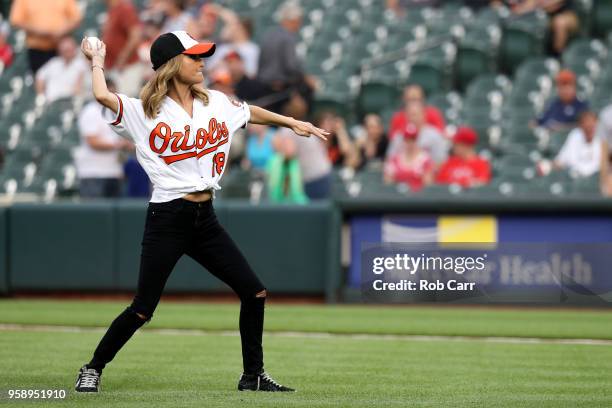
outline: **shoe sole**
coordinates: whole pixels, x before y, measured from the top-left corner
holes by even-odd
[[[238,391],[243,392],[271,392],[292,393],[296,393],[297,391],[298,390],[286,391],[274,391],[260,390],[244,389],[240,389],[239,387]]]

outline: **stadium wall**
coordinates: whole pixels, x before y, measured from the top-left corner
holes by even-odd
[[[358,251],[360,242],[380,242],[383,223],[407,224],[411,231],[432,231],[439,242],[553,242],[560,237],[568,237],[564,242],[612,242],[612,201],[598,198],[560,201],[530,197],[509,197],[503,200],[484,197],[456,200],[445,198],[414,198],[409,201],[366,199],[316,203],[306,206],[264,205],[254,206],[246,202],[220,200],[215,206],[218,218],[239,246],[268,289],[273,292],[294,295],[324,295],[327,301],[356,299],[358,283]],[[25,291],[133,291],[137,282],[141,241],[146,214],[146,202],[120,200],[92,203],[17,204],[0,210],[0,294]],[[185,255],[179,262],[167,284],[167,292],[196,292],[219,293],[230,292],[228,288]],[[462,216],[476,217],[478,228],[470,227],[456,236],[449,235]]]
[[[0,263],[9,267],[0,267],[0,292],[71,290],[98,291],[133,290],[137,283],[141,242],[146,214],[146,203],[129,201],[109,201],[89,204],[59,203],[45,205],[29,204],[17,204],[0,212],[0,245],[4,248],[0,254]],[[306,207],[275,205],[253,206],[247,203],[228,203],[215,204],[218,219],[237,243],[268,289],[273,292],[291,294],[327,294],[328,300],[334,300],[333,294],[337,293],[337,276],[340,269],[338,255],[340,218],[331,203],[317,203]],[[177,265],[166,286],[168,292],[230,292],[228,288],[188,257],[184,255]],[[6,248],[7,237],[11,248]]]

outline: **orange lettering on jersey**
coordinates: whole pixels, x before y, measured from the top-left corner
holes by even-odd
[[[192,149],[196,145],[188,145],[188,142],[190,130],[190,126],[188,124],[185,128],[185,133],[179,132],[173,132],[172,136],[171,151],[175,153],[181,151],[187,151]]]
[[[151,150],[156,153],[163,153],[166,149],[170,140],[171,134],[172,134],[170,126],[163,122],[159,122],[153,130],[150,135],[149,141]],[[157,148],[155,144],[155,139],[159,137],[163,140],[161,147]]]
[[[225,164],[225,153],[223,152],[218,152],[220,153],[216,153],[213,157],[212,176],[213,177],[214,177],[221,174],[223,170],[223,168]]]
[[[208,129],[201,128],[197,129],[193,144],[189,144],[190,125],[184,126],[184,132],[173,132],[169,125],[163,122],[159,122],[150,134],[149,142],[151,150],[159,154],[162,159],[168,164],[194,157],[199,158],[217,150],[221,146],[229,141],[229,132],[225,122],[220,123],[213,117],[209,122]],[[170,145],[170,151],[178,154],[162,155]],[[157,138],[162,139],[162,145],[158,148],[155,143]],[[195,147],[200,152],[190,151]]]
[[[171,164],[177,161],[179,161],[193,157],[196,157],[197,153],[195,152],[186,152],[188,153],[184,153],[168,156],[160,156],[165,162],[167,164]]]

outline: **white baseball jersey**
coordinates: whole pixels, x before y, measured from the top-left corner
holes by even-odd
[[[175,101],[166,96],[161,105],[160,113],[153,119],[146,119],[140,98],[131,98],[121,94],[116,94],[119,104],[119,111],[115,114],[109,109],[104,109],[104,116],[114,130],[120,135],[131,138],[135,143],[137,159],[148,175],[154,187],[151,202],[164,202],[179,198],[188,193],[210,189],[220,190],[219,182],[225,169],[233,134],[238,129],[245,126],[250,118],[250,110],[246,103],[237,101],[218,91],[209,90],[209,104],[205,106],[199,99],[194,100],[192,117]]]

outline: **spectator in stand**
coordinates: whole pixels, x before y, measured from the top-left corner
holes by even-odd
[[[99,198],[113,198],[120,197],[122,192],[121,183],[123,172],[122,165],[120,161],[120,152],[126,150],[134,150],[132,143],[116,134],[102,117],[102,106],[95,100],[88,103],[81,111],[78,121],[81,143],[75,153],[75,163],[79,180],[80,197],[88,199]],[[109,89],[115,89],[113,82],[107,82]]]
[[[538,126],[544,127],[554,131],[567,130],[576,126],[580,114],[584,111],[588,109],[588,103],[578,98],[576,90],[576,76],[572,71],[565,69],[559,72],[556,78],[557,90],[557,96],[537,120]]]
[[[0,24],[0,61],[5,68],[10,66],[13,61],[13,56],[14,56],[12,48],[8,42],[8,36],[10,32],[10,28],[8,22],[1,21]]]
[[[273,142],[276,132],[274,128],[268,126],[256,124],[249,124],[246,149],[246,156],[242,163],[242,167],[245,169],[253,169],[259,171],[265,171],[268,165],[269,160],[272,158],[275,152]]]
[[[376,114],[369,114],[365,116],[363,125],[364,131],[361,137],[357,138],[356,144],[358,152],[358,159],[359,161],[358,168],[362,168],[368,164],[377,161],[384,161],[385,155],[388,148],[388,138],[384,131],[384,127],[380,116]]]
[[[456,132],[453,138],[453,153],[448,159],[440,168],[436,177],[436,182],[440,184],[456,184],[466,188],[473,187],[489,183],[491,179],[491,170],[489,162],[486,159],[479,157],[475,150],[475,146],[478,141],[478,135],[474,130],[468,127],[459,127]]]
[[[161,30],[162,33],[182,30],[185,31],[193,37],[198,36],[200,32],[195,21],[192,17],[189,12],[186,11],[186,0],[160,0],[160,5],[165,16],[165,20]]]
[[[281,203],[307,204],[309,198],[305,195],[299,160],[295,158],[297,153],[295,141],[288,137],[275,138],[276,153],[268,160],[267,171],[268,189],[270,202]]]
[[[90,68],[86,60],[82,57],[78,51],[75,40],[71,36],[67,36],[60,40],[58,47],[58,56],[52,58],[39,69],[36,75],[35,89],[38,94],[44,95],[48,103],[57,100],[57,99],[79,95],[83,92],[84,79]]]
[[[217,27],[218,18],[215,6],[210,3],[202,5],[199,11],[196,22],[196,35],[193,36],[200,42],[211,42],[220,43],[220,39],[216,38],[215,34]]]
[[[324,199],[328,198],[331,192],[331,179],[332,165],[329,158],[326,145],[312,138],[295,138],[293,133],[288,130],[280,129],[275,140],[275,149],[278,151],[276,143],[287,144],[295,144],[295,154],[299,162],[301,175],[304,183],[304,190],[309,199]],[[306,116],[306,105],[291,105],[286,112],[288,116],[293,117],[299,120],[303,120]],[[291,146],[286,145],[284,146],[291,149]]]
[[[316,87],[316,79],[305,74],[302,62],[297,55],[296,48],[298,41],[297,33],[301,27],[303,11],[297,2],[288,0],[281,7],[278,14],[280,22],[280,26],[269,30],[265,35],[261,43],[261,51],[258,70],[258,79],[267,87],[267,93],[270,97],[270,102],[263,105],[276,112],[280,112],[284,109],[300,109],[300,107],[285,107],[292,104],[301,105],[305,103],[309,107],[311,103],[313,91]]]
[[[76,0],[14,0],[9,18],[12,25],[26,32],[26,44],[30,68],[33,74],[48,61],[55,56],[60,40],[77,28],[81,21],[81,15]]]
[[[105,64],[110,76],[114,78],[118,91],[132,97],[136,97],[140,89],[145,67],[139,60],[137,51],[143,36],[143,29],[136,9],[131,0],[106,0],[107,8],[107,19],[102,31],[102,39],[106,45],[106,57]]]
[[[225,67],[219,67],[212,72],[209,76],[209,88],[215,90],[222,92],[229,96],[234,96],[234,89],[232,79],[229,70]]]
[[[231,76],[236,95],[239,99],[251,102],[263,96],[266,90],[260,82],[255,79],[251,78],[246,75],[245,68],[242,58],[237,52],[233,51],[225,55],[224,62]]]
[[[387,183],[402,183],[406,185],[413,191],[419,191],[426,185],[431,184],[433,179],[434,163],[428,153],[424,150],[420,148],[417,142],[418,133],[415,128],[409,126],[401,137],[405,140],[402,144],[401,150],[388,158],[384,167],[384,181]]]
[[[600,170],[602,145],[600,141],[595,138],[597,123],[597,116],[594,112],[588,111],[583,111],[579,118],[579,126],[571,131],[553,163],[553,168],[558,170],[563,169],[579,177],[589,177],[595,174]]]
[[[438,129],[426,123],[425,113],[426,109],[424,104],[417,102],[411,102],[406,109],[407,120],[407,124],[404,130],[404,135],[407,129],[410,132],[416,132],[418,136],[417,142],[422,149],[426,150],[436,165],[437,166],[445,162],[448,156],[449,146],[449,142]],[[401,137],[397,137],[391,140],[388,154],[392,154],[398,152],[406,139]]]
[[[577,14],[574,8],[574,0],[508,0],[504,1],[499,1],[494,3],[508,5],[514,14],[523,14],[531,12],[538,8],[543,9],[548,15],[550,20],[551,42],[551,50],[555,56],[559,56],[562,52],[568,43],[570,36],[578,31],[580,22]]]
[[[424,89],[420,85],[412,84],[405,87],[403,93],[403,108],[395,113],[392,117],[389,128],[389,135],[392,140],[396,134],[401,136],[409,122],[407,110],[412,103],[417,103],[425,106],[425,119],[427,124],[436,128],[439,132],[444,133],[446,124],[444,117],[437,107],[426,104]]]
[[[358,152],[347,130],[344,119],[329,111],[323,111],[316,115],[313,123],[320,128],[329,129],[331,133],[327,137],[326,145],[328,157],[333,167],[345,167],[356,168],[358,164]]]
[[[260,50],[258,45],[252,41],[252,22],[248,19],[240,19],[236,13],[229,9],[216,5],[210,4],[207,9],[215,11],[225,25],[220,36],[220,43],[214,55],[209,58],[208,65],[213,68],[218,64],[222,62],[227,55],[231,53],[237,53],[241,58],[244,64],[246,75],[251,78],[256,78],[257,72]]]

